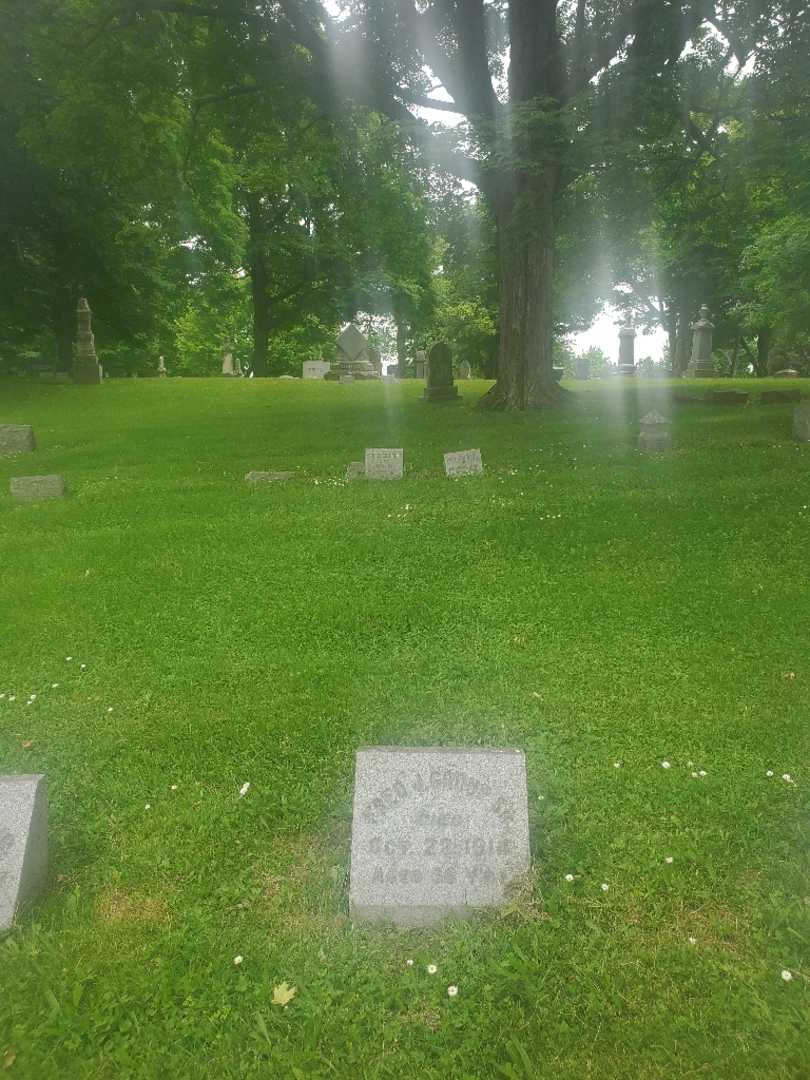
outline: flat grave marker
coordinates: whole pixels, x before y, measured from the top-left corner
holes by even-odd
[[[464,451],[444,453],[444,464],[447,477],[452,478],[469,475],[479,475],[483,473],[482,459],[480,449],[473,449]]]
[[[14,477],[10,479],[10,491],[13,498],[18,501],[28,502],[39,501],[62,497],[65,493],[65,485],[63,476],[56,474],[48,474],[50,475]]]
[[[367,479],[391,480],[402,478],[404,469],[404,451],[400,448],[366,448],[364,461],[365,467],[365,475]]]
[[[33,451],[36,447],[33,429],[30,425],[22,425],[0,424],[0,457]]]
[[[295,474],[293,471],[266,471],[252,470],[245,474],[244,478],[247,483],[254,484],[279,483],[287,481],[293,478]]]
[[[500,906],[506,898],[508,884],[528,870],[530,861],[525,756],[516,749],[368,747],[357,751],[351,851],[350,916],[356,920],[389,920],[404,926],[426,925],[447,916],[464,917],[482,909]]]
[[[0,931],[9,929],[20,905],[34,898],[44,885],[47,873],[47,785],[44,775],[0,775]]]

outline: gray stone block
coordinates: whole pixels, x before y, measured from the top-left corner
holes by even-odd
[[[0,429],[0,457],[13,455],[28,452],[35,450],[36,446],[33,430],[30,425],[19,425],[1,424]]]
[[[12,497],[18,501],[40,501],[65,496],[65,484],[63,476],[55,474],[48,475],[15,477],[10,480],[10,489]]]
[[[480,475],[483,471],[482,461],[480,449],[473,449],[464,451],[444,453],[444,463],[446,475],[451,478],[469,475]]]
[[[253,484],[280,483],[292,479],[295,475],[293,471],[259,471],[255,470],[247,472],[244,478],[247,483]]]
[[[810,442],[810,404],[795,407],[793,415],[794,435],[799,441]]]
[[[44,775],[0,775],[0,931],[10,929],[19,906],[34,899],[44,885],[47,874],[48,852],[47,839],[47,785]]]
[[[504,903],[509,883],[528,870],[530,859],[525,761],[522,751],[511,749],[369,747],[357,751],[351,853],[350,914],[355,920],[390,920],[403,926],[425,925],[447,916],[462,917]]]
[[[404,466],[404,451],[400,448],[366,448],[364,461],[366,478],[388,480],[402,479]]]

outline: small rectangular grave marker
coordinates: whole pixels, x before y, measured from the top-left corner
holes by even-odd
[[[331,370],[331,364],[325,361],[307,361],[302,363],[302,375],[303,379],[323,379],[327,373]]]
[[[33,451],[35,447],[34,431],[30,425],[17,425],[1,424],[0,429],[0,456],[6,456]]]
[[[444,463],[446,475],[451,478],[469,475],[480,475],[483,471],[481,453],[479,448],[464,451],[444,453]]]
[[[0,931],[11,928],[18,907],[23,903],[33,899],[43,886],[47,873],[47,787],[44,775],[0,776]]]
[[[365,474],[368,479],[381,479],[385,480],[402,478],[404,465],[404,451],[400,448],[365,448]]]
[[[406,926],[425,925],[446,916],[462,917],[481,909],[502,904],[508,884],[528,869],[530,860],[525,760],[522,751],[511,749],[370,747],[357,751],[351,853],[350,914],[355,919],[387,919]]]
[[[51,475],[14,477],[10,481],[10,489],[12,497],[18,501],[38,501],[61,497],[65,494],[65,487],[64,478],[58,474],[49,474]]]

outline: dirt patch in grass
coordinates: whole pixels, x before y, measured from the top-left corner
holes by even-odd
[[[170,916],[169,910],[164,900],[139,894],[129,894],[119,890],[113,890],[100,898],[96,907],[100,920],[107,925],[118,925],[148,923],[168,923]]]

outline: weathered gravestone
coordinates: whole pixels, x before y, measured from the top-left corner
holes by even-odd
[[[378,479],[382,480],[401,479],[403,475],[404,461],[404,451],[400,448],[365,448],[364,471],[367,479]]]
[[[44,775],[18,775],[14,776],[0,776],[0,931],[10,929],[19,906],[33,899],[44,885],[47,873],[47,785]]]
[[[65,485],[63,476],[55,474],[48,475],[16,477],[10,479],[10,490],[12,497],[18,501],[39,501],[62,497],[65,493]]]
[[[423,350],[417,350],[415,359],[414,370],[415,378],[420,379],[425,378],[427,363],[427,353]]]
[[[376,378],[378,374],[371,361],[369,353],[371,347],[365,336],[351,323],[342,331],[337,340],[335,361],[330,370],[324,377],[329,380],[342,380],[343,376],[349,375],[359,379]]]
[[[479,448],[464,451],[444,453],[444,463],[446,475],[451,478],[469,475],[480,475],[483,471],[481,453]]]
[[[810,403],[796,407],[794,410],[793,416],[794,436],[799,440],[805,442],[810,442]]]
[[[710,318],[710,312],[707,306],[703,305],[700,309],[700,318],[690,326],[693,333],[691,357],[686,373],[688,376],[699,377],[713,377],[715,373],[712,358],[712,337],[714,326]]]
[[[291,471],[262,471],[255,470],[247,472],[244,478],[246,482],[252,484],[279,483],[287,481],[293,478],[295,474]]]
[[[78,303],[77,310],[77,348],[72,370],[72,376],[74,381],[81,384],[101,384],[103,377],[103,373],[96,354],[94,344],[94,336],[91,329],[91,311],[86,298],[81,298]]]
[[[671,437],[668,427],[668,420],[657,411],[654,410],[644,416],[640,421],[641,430],[638,439],[638,448],[645,452],[665,452],[671,450]]]
[[[429,401],[453,401],[460,400],[458,390],[453,383],[452,356],[449,346],[442,342],[438,342],[432,346],[428,354],[426,386],[422,396],[422,400]]]
[[[317,379],[322,380],[331,369],[331,365],[325,361],[307,361],[302,363],[302,379]]]
[[[407,927],[428,924],[446,916],[462,917],[504,903],[509,883],[528,870],[530,861],[525,761],[522,751],[510,749],[467,749],[374,747],[357,751],[351,851],[350,912],[353,919],[386,919]]]
[[[458,378],[462,380],[468,380],[472,378],[472,372],[471,365],[466,360],[459,363],[458,368]]]
[[[0,457],[33,451],[36,447],[33,430],[30,425],[15,425],[1,424],[0,429]]]

